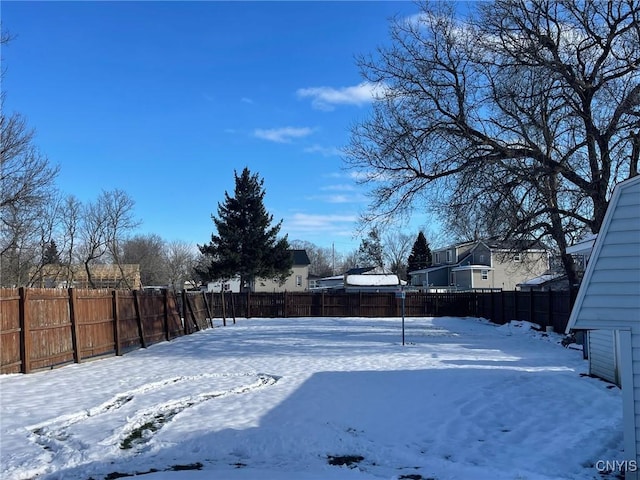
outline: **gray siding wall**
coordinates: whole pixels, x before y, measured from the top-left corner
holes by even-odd
[[[440,286],[449,286],[449,269],[443,268],[443,269],[428,273],[430,274],[428,279],[429,285]]]
[[[454,272],[455,274],[456,285],[461,289],[468,289],[472,288],[472,280],[471,276],[472,272],[469,270],[460,271]]]
[[[611,330],[592,330],[588,332],[589,373],[590,374],[616,384],[620,387],[620,378],[618,372],[617,353],[615,336],[615,332]]]

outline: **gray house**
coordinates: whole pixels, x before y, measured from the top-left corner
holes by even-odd
[[[604,369],[612,369],[622,388],[625,458],[640,468],[640,176],[636,176],[617,185],[613,194],[599,234],[596,240],[566,330],[586,330],[594,332],[599,330],[610,333],[600,336],[610,338],[613,343],[613,349],[595,349],[590,352],[590,364],[598,362]],[[635,471],[627,470],[625,480],[640,480],[640,475],[636,467]]]
[[[525,245],[514,242],[504,242],[493,240],[480,240],[453,245],[432,251],[433,267],[409,272],[411,276],[411,286],[428,291],[486,289],[516,290],[516,285],[543,274],[550,268],[546,250],[539,244]]]

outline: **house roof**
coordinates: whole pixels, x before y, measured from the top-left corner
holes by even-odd
[[[488,238],[472,241],[467,241],[432,250],[439,252],[451,249],[458,249],[472,245],[472,248],[482,243],[490,249],[495,250],[520,251],[531,250],[548,250],[548,247],[544,245],[541,241],[533,239],[526,240],[524,239],[503,240],[498,238]]]
[[[306,252],[306,250],[302,249],[293,249],[291,251],[293,258],[293,265],[303,266],[310,265],[311,262]]]
[[[597,234],[590,234],[586,236],[578,242],[566,248],[568,254],[586,255],[590,254],[593,248],[595,241],[597,237]]]
[[[353,275],[347,275],[345,284],[355,286],[374,286],[378,287],[383,286],[394,286],[401,285],[398,276],[394,274],[355,274]]]
[[[413,271],[407,273],[409,273],[409,274],[430,273],[430,272],[446,268],[450,268],[455,265],[453,264],[443,264],[445,265],[441,265]]]
[[[481,240],[491,249],[514,251],[537,250],[546,250],[548,249],[543,243],[538,240],[532,239],[521,239],[505,240],[495,238],[491,239]]]
[[[573,329],[602,329],[637,328],[640,308],[640,225],[640,175],[617,184],[613,193],[600,230],[595,242],[567,327],[567,332]]]
[[[454,272],[458,271],[473,270],[493,270],[495,269],[487,265],[463,265],[461,266],[456,266],[451,270]]]
[[[345,275],[363,274],[365,273],[375,269],[375,267],[371,266],[369,267],[355,267],[348,270],[343,274]]]
[[[544,274],[533,278],[521,283],[516,284],[519,286],[528,286],[543,285],[550,282],[561,279],[566,278],[566,275],[559,273],[552,273],[550,274]]]

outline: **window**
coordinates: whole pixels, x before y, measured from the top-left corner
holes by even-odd
[[[481,264],[484,263],[486,258],[484,254],[480,254],[479,257],[479,261]]]
[[[298,286],[302,286],[302,275],[296,275],[296,285]]]
[[[488,280],[488,270],[481,270],[481,279],[484,280]]]
[[[435,255],[435,263],[436,265],[440,263],[440,256],[439,252],[436,252]]]
[[[520,253],[516,253],[513,258],[514,262],[521,262],[521,255]]]
[[[447,263],[450,263],[452,260],[452,252],[449,250],[447,250],[446,253],[446,259]]]

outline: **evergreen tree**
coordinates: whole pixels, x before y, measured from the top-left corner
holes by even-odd
[[[211,216],[218,234],[212,234],[209,245],[198,246],[200,251],[210,260],[205,270],[197,270],[203,280],[229,279],[239,275],[243,289],[253,290],[256,278],[276,278],[283,282],[291,272],[292,260],[287,237],[277,238],[283,221],[271,226],[274,217],[266,211],[263,202],[266,193],[263,187],[264,181],[256,174],[251,174],[246,166],[239,176],[235,170],[235,190],[233,198],[226,191],[224,203],[218,205],[218,217]]]
[[[432,256],[430,248],[422,231],[420,231],[413,246],[407,261],[407,271],[409,274],[413,271],[429,267],[432,263]]]
[[[377,228],[373,228],[368,234],[366,238],[362,239],[361,244],[358,250],[358,265],[364,267],[384,267],[383,249],[380,234]]]
[[[42,261],[43,265],[51,264],[54,265],[58,265],[61,263],[60,256],[58,251],[57,246],[54,240],[51,240],[46,246],[43,253],[43,259]]]

